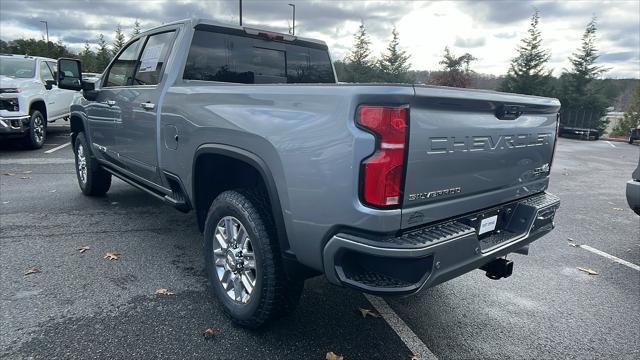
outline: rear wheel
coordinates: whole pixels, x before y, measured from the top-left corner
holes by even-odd
[[[38,149],[42,147],[46,139],[46,121],[43,114],[37,110],[33,110],[30,115],[29,130],[24,140],[26,146],[32,149]]]
[[[251,328],[256,328],[294,309],[299,299],[303,286],[303,281],[290,279],[285,274],[275,232],[275,228],[269,211],[266,207],[263,195],[247,190],[222,192],[211,204],[205,224],[204,241],[205,263],[208,277],[214,293],[228,315],[239,325]]]
[[[111,174],[104,170],[91,155],[91,149],[87,146],[84,134],[85,133],[79,132],[75,140],[74,147],[76,170],[76,174],[81,191],[88,196],[98,196],[103,195],[109,190],[111,183]]]

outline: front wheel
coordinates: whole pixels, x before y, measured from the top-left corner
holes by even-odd
[[[46,139],[46,121],[43,114],[37,110],[32,110],[30,117],[29,126],[29,130],[24,140],[26,146],[32,149],[38,149],[42,147]]]
[[[74,143],[74,147],[76,171],[79,186],[84,195],[90,196],[98,196],[103,195],[109,190],[111,183],[111,174],[101,168],[95,159],[91,155],[91,151],[86,142],[84,133],[80,132],[77,136]]]
[[[204,250],[206,271],[214,293],[228,315],[239,325],[251,328],[256,328],[292,310],[298,302],[303,286],[303,281],[290,279],[285,274],[275,232],[275,228],[263,195],[247,190],[222,192],[211,204],[205,224],[204,239]]]

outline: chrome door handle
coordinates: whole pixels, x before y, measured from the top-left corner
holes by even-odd
[[[141,107],[146,110],[153,110],[155,108],[155,104],[149,102],[145,102],[140,104]]]
[[[109,106],[113,106],[116,105],[116,102],[112,100],[108,100],[103,102],[101,103],[104,104],[105,104]]]

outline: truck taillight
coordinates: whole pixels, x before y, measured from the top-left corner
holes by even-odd
[[[404,171],[407,136],[407,107],[360,106],[357,123],[376,135],[376,152],[363,161],[361,173],[362,183],[362,200],[367,204],[378,207],[394,207],[400,204],[402,183]]]
[[[556,120],[556,126],[555,137],[552,150],[552,156],[551,160],[549,164],[549,174],[551,171],[551,167],[552,167],[555,156],[557,144],[559,140],[559,136],[560,118],[560,113],[557,113]]]

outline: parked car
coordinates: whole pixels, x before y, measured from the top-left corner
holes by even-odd
[[[632,179],[627,182],[626,189],[626,196],[629,207],[637,214],[640,215],[640,157],[639,155],[638,165],[632,174]]]
[[[76,93],[72,91],[60,89],[56,86],[55,73],[57,67],[56,60],[47,58],[22,55],[2,54],[0,58],[0,138],[17,137],[23,138],[26,145],[33,149],[42,147],[46,139],[47,123],[53,122],[59,119],[67,119],[69,115],[69,107]]]
[[[254,328],[295,308],[306,278],[324,273],[331,283],[378,295],[409,295],[481,267],[492,280],[510,276],[514,265],[503,257],[512,252],[526,253],[529,243],[552,231],[559,198],[546,192],[557,139],[559,100],[478,90],[391,84],[337,84],[326,43],[316,40],[202,20],[185,20],[160,26],[132,38],[114,58],[98,83],[86,83],[81,77],[79,60],[59,59],[60,87],[84,92],[72,105],[71,126],[77,176],[81,192],[92,197],[107,193],[113,175],[183,211],[194,210],[204,238],[204,254],[207,276],[224,310],[239,324]]]
[[[629,144],[633,144],[634,141],[639,140],[640,140],[640,124],[638,127],[634,129],[630,129],[629,134],[628,142]]]

